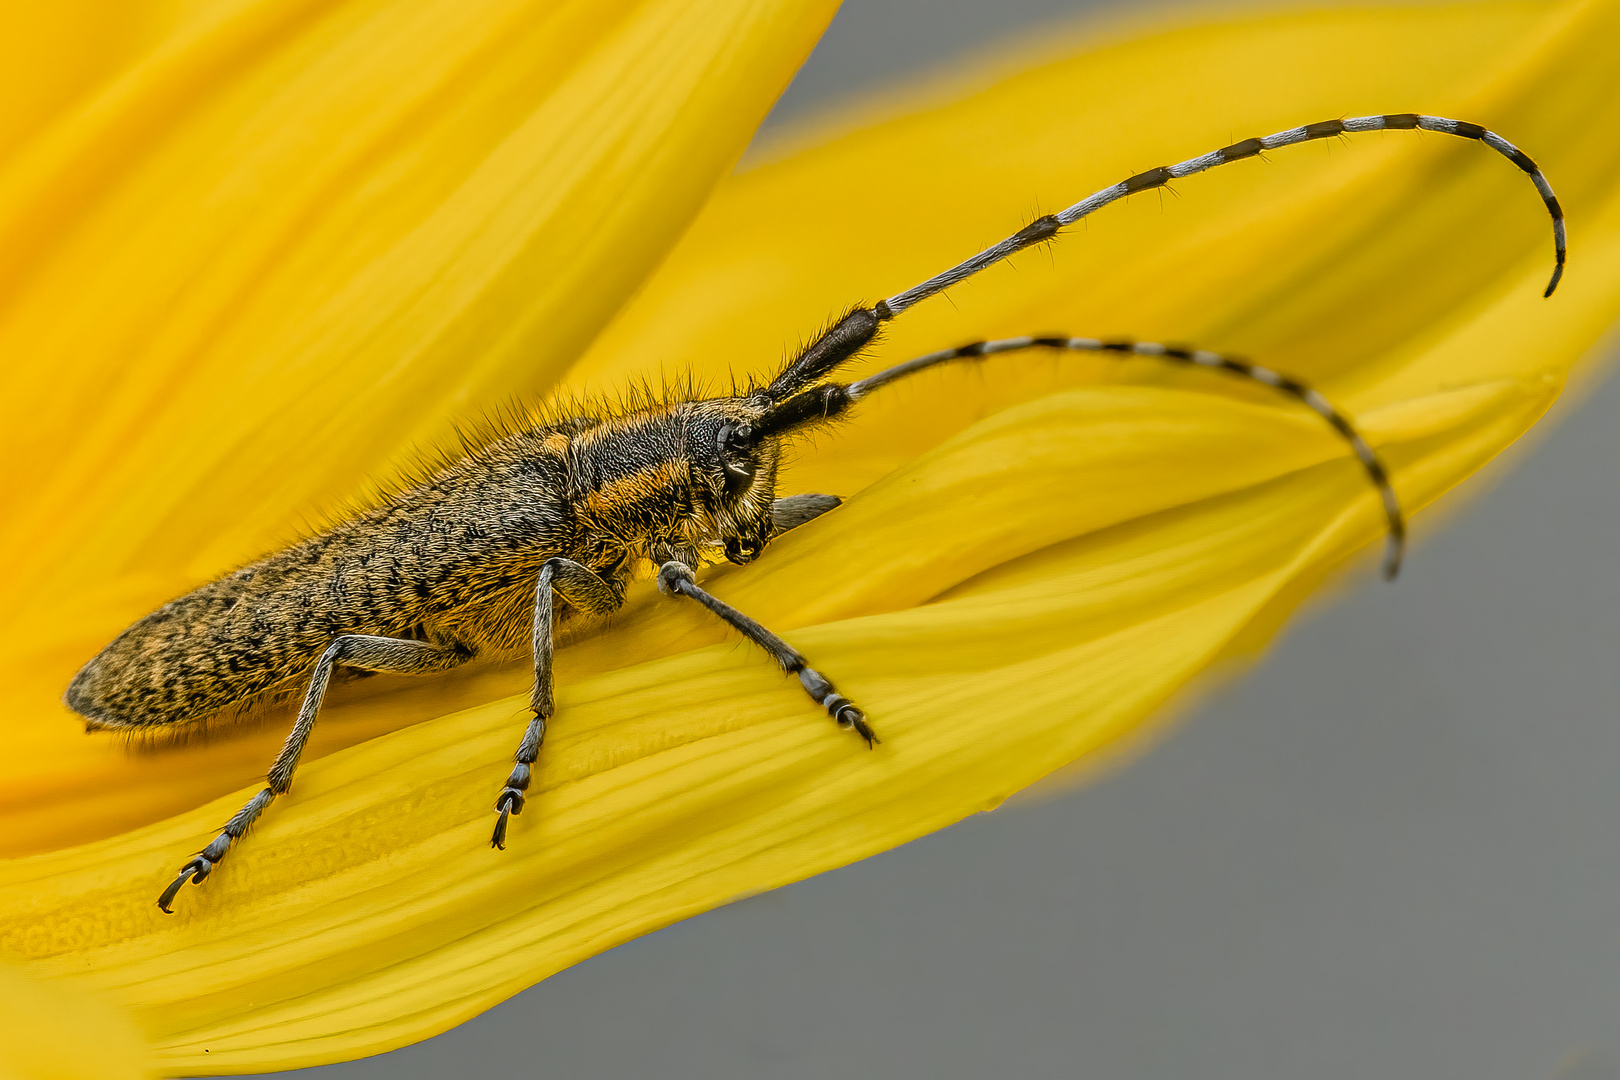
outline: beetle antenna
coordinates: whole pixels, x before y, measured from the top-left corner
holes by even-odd
[[[898,364],[847,386],[823,386],[802,394],[776,411],[816,421],[823,416],[834,416],[865,396],[898,379],[947,362],[1035,348],[1123,354],[1158,358],[1233,373],[1273,388],[1307,405],[1331,426],[1347,441],[1379,493],[1388,524],[1388,538],[1383,573],[1387,581],[1397,577],[1404,553],[1406,526],[1402,507],[1390,481],[1388,468],[1345,413],[1318,391],[1293,378],[1236,357],[1190,347],[1124,339],[1106,340],[1084,337],[1028,336],[977,342],[929,354]]]
[[[1479,141],[1506,157],[1530,176],[1552,219],[1556,267],[1543,295],[1550,297],[1560,281],[1566,261],[1566,230],[1563,212],[1544,174],[1526,154],[1494,132],[1472,123],[1418,114],[1390,114],[1322,121],[1259,138],[1252,138],[1177,164],[1150,169],[1096,193],[1058,213],[1038,218],[1010,237],[918,285],[879,302],[873,309],[880,322],[892,317],[1032,245],[1041,242],[1106,205],[1140,191],[1161,187],[1171,181],[1285,146],[1366,131],[1421,129]]]
[[[1543,297],[1550,297],[1562,278],[1566,260],[1567,237],[1563,211],[1548,181],[1534,161],[1507,140],[1478,124],[1408,112],[1315,122],[1260,138],[1247,139],[1177,164],[1150,169],[1097,192],[1058,213],[1043,216],[993,246],[918,285],[866,307],[854,307],[801,352],[757,397],[765,404],[778,405],[808,387],[857,354],[875,339],[882,323],[1024,249],[1052,238],[1061,230],[1109,204],[1140,191],[1163,187],[1171,181],[1282,147],[1352,133],[1387,130],[1425,130],[1479,141],[1506,157],[1530,176],[1552,219],[1555,266]]]

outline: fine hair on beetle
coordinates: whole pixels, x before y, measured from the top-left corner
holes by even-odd
[[[259,790],[172,879],[157,900],[166,913],[185,882],[201,885],[272,802],[288,790],[334,674],[436,675],[476,661],[523,653],[534,663],[528,719],[519,733],[513,766],[495,798],[491,847],[505,848],[512,817],[524,810],[547,726],[554,712],[552,662],[558,633],[618,610],[633,578],[651,575],[664,595],[693,601],[767,653],[829,717],[871,749],[881,741],[866,714],[784,639],[698,585],[695,568],[718,560],[749,564],[778,536],[838,506],[833,495],[777,496],[777,478],[788,442],[849,419],[857,402],[899,380],[942,365],[1031,351],[1138,358],[1221,371],[1267,388],[1313,411],[1342,438],[1367,475],[1388,529],[1384,576],[1394,578],[1403,554],[1406,521],[1386,464],[1345,413],[1311,385],[1248,360],[1192,346],[1047,333],[971,342],[898,363],[859,380],[841,383],[834,376],[875,342],[885,322],[1128,195],[1282,147],[1360,132],[1419,129],[1481,142],[1527,173],[1553,221],[1555,267],[1544,295],[1551,296],[1564,270],[1566,245],[1563,212],[1541,170],[1517,146],[1476,124],[1419,114],[1390,114],[1324,121],[1241,142],[1119,181],[1056,213],[1042,215],[1016,233],[918,285],[836,317],[767,379],[709,396],[690,383],[632,386],[615,402],[553,402],[537,412],[520,405],[460,433],[461,445],[312,534],[168,603],[125,630],[73,678],[64,699],[93,729],[138,733],[238,718],[280,701],[300,701],[291,731]]]

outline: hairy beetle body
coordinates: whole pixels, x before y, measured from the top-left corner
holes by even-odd
[[[708,403],[683,403],[599,421],[575,420],[506,435],[358,515],[179,597],[132,625],[80,670],[64,700],[95,729],[133,729],[191,722],[296,695],[322,651],[340,634],[357,634],[428,642],[461,657],[518,654],[531,643],[535,577],[547,559],[566,556],[622,588],[635,561],[677,557],[729,538],[717,534],[733,521],[717,517],[705,491],[696,491],[686,430]],[[769,491],[758,500],[769,514]]]

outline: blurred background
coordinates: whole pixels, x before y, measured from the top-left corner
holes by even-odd
[[[1620,385],[1575,391],[1540,429],[1418,526],[1418,545],[1398,586],[1382,586],[1365,561],[1336,594],[1302,612],[1254,669],[1203,699],[1150,753],[1078,790],[1053,786],[889,853],[667,928],[569,969],[441,1037],[377,1058],[283,1075],[308,1080],[447,1078],[1198,1077],[1202,1080],[1360,1077],[1620,1079],[1620,664],[1620,469]],[[1055,22],[1141,16],[1143,5],[1027,0],[850,0],[762,132],[763,139],[831,103]],[[1232,5],[1178,4],[1187,19]]]

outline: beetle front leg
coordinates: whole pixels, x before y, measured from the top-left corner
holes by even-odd
[[[841,728],[854,731],[865,740],[869,748],[880,742],[861,709],[837,691],[831,681],[809,666],[806,658],[782,639],[751,618],[696,585],[692,569],[683,563],[671,561],[663,564],[658,575],[658,586],[665,595],[683,596],[693,599],[726,622],[772,656],[785,672],[796,675],[807,694],[835,720]]]

